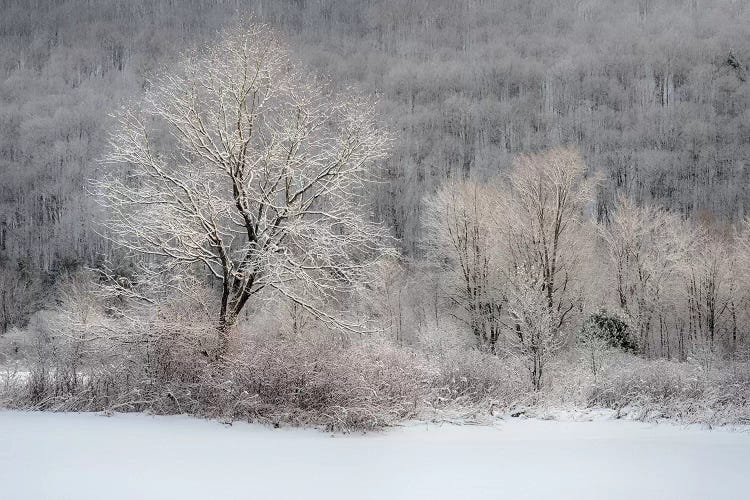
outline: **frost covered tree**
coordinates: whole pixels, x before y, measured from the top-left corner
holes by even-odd
[[[507,202],[498,222],[504,229],[505,255],[507,270],[508,309],[511,343],[527,362],[535,390],[541,388],[544,367],[548,359],[568,343],[574,319],[583,308],[584,293],[580,279],[580,259],[585,253],[586,241],[584,237],[584,211],[593,199],[592,183],[585,178],[586,167],[580,154],[573,149],[556,148],[541,154],[525,155],[518,158],[509,176]]]
[[[424,222],[428,237],[428,245],[433,256],[446,270],[446,288],[448,300],[462,312],[457,316],[468,325],[480,344],[494,352],[500,334],[502,305],[503,301],[497,256],[498,232],[494,220],[500,193],[496,184],[481,185],[471,181],[448,183],[425,202]]]
[[[683,284],[688,336],[690,343],[689,350],[708,366],[713,357],[723,351],[727,353],[732,351],[736,343],[738,329],[737,316],[737,307],[741,299],[740,288],[741,282],[738,278],[732,242],[720,239],[718,235],[712,234],[704,228],[697,228],[691,232],[690,237],[692,241],[685,259],[679,269]],[[685,354],[680,351],[680,357],[685,358]]]
[[[544,286],[541,275],[538,271],[526,269],[522,266],[518,268],[508,281],[505,288],[507,296],[507,311],[512,327],[509,331],[508,351],[521,360],[529,372],[534,390],[541,390],[545,366],[551,358],[568,344],[567,332],[560,327],[561,317],[559,310],[550,307],[544,293],[540,293]]]
[[[546,298],[548,307],[556,310],[560,317],[561,327],[580,301],[580,294],[575,284],[577,270],[584,243],[581,232],[584,219],[584,211],[593,201],[592,184],[585,179],[586,167],[580,154],[572,149],[556,148],[542,154],[520,156],[510,176],[509,208],[507,216],[509,252],[515,268],[523,266],[540,274],[540,288]]]
[[[545,153],[521,156],[506,179],[498,177],[483,183],[468,181],[448,183],[425,203],[425,222],[435,259],[445,268],[450,300],[461,312],[482,345],[518,356],[527,364],[535,390],[541,388],[545,363],[568,342],[574,320],[583,307],[583,290],[580,273],[580,257],[585,254],[587,244],[584,236],[585,208],[592,200],[591,183],[585,179],[586,168],[579,153],[571,149],[555,148]]]
[[[640,207],[628,200],[621,199],[610,224],[601,228],[610,263],[611,275],[618,305],[630,319],[640,351],[645,354],[658,354],[667,350],[670,315],[678,305],[679,299],[675,291],[679,289],[680,272],[686,261],[690,244],[689,229],[679,218],[653,206]],[[678,340],[679,351],[685,353],[684,340],[681,335]]]
[[[148,256],[155,274],[178,281],[200,267],[220,284],[220,305],[216,315],[219,356],[228,349],[232,328],[246,304],[262,291],[270,291],[301,306],[320,319],[346,329],[357,325],[341,318],[337,304],[351,291],[370,282],[377,260],[390,251],[382,246],[389,238],[383,226],[372,222],[361,195],[374,177],[374,166],[388,154],[390,138],[377,124],[372,102],[353,91],[334,93],[326,83],[297,64],[277,35],[264,24],[242,25],[226,31],[220,43],[185,57],[173,70],[152,82],[144,99],[123,109],[106,160],[112,171],[96,184],[108,213],[107,232],[117,243],[136,254]]]

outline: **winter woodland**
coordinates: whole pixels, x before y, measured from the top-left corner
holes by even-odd
[[[17,409],[183,414],[346,430],[381,428],[413,417],[479,420],[501,414],[543,413],[551,408],[604,408],[645,421],[664,418],[714,425],[750,423],[750,3],[734,0],[555,0],[215,1],[0,0],[0,405]]]

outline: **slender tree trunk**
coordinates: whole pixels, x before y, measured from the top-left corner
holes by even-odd
[[[542,384],[542,371],[543,367],[540,353],[536,350],[533,354],[532,384],[535,392],[541,390]]]
[[[0,335],[6,334],[9,326],[9,314],[7,309],[6,298],[6,290],[3,290],[1,295],[2,299],[2,306],[1,310],[2,314],[2,321],[0,321]]]

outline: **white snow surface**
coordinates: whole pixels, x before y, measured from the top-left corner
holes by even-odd
[[[140,414],[105,416],[91,414],[2,411],[0,415],[0,500],[142,500],[359,499],[536,499],[750,499],[750,433],[612,420],[568,422],[510,418],[489,426],[415,423],[377,433],[336,435],[309,429],[275,429],[255,424],[236,423],[232,425],[186,417],[153,417]]]

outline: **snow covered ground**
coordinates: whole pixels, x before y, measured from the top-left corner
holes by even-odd
[[[185,417],[151,417],[143,415],[119,415],[109,418],[92,414],[68,414],[0,412],[0,496],[3,500],[232,499],[432,499],[745,499],[750,498],[750,433],[609,420],[589,422],[562,422],[516,419],[499,422],[495,427],[415,424],[377,433],[335,436],[314,430],[272,429],[258,425],[236,424],[232,426]]]

